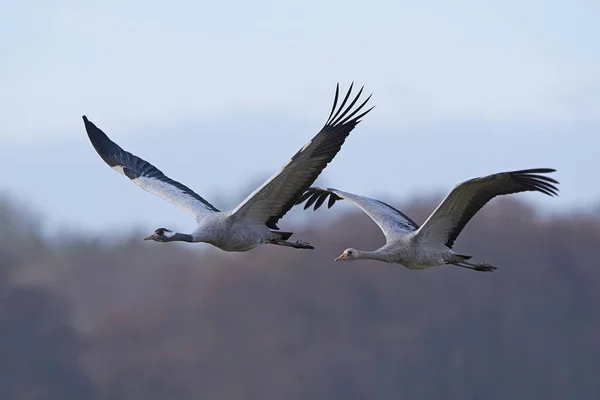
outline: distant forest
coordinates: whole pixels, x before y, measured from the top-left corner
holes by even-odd
[[[81,238],[71,235],[49,243],[40,236],[36,218],[5,196],[0,201],[0,399],[99,399],[106,400],[211,399],[310,400],[387,399],[600,399],[600,214],[585,212],[540,217],[533,208],[510,197],[494,200],[469,224],[457,242],[456,249],[500,268],[489,274],[448,266],[413,272],[401,266],[374,262],[334,263],[333,259],[349,246],[368,250],[378,248],[384,240],[376,225],[358,211],[322,219],[326,211],[313,214],[314,226],[296,230],[293,239],[307,240],[316,246],[314,251],[267,246],[245,253],[223,253],[204,245],[148,243],[133,233],[120,244],[108,244],[99,238]],[[403,210],[420,224],[434,207],[437,199],[404,204]]]

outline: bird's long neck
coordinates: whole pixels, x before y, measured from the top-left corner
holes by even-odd
[[[374,260],[387,261],[387,256],[388,256],[387,252],[383,251],[380,248],[379,250],[371,251],[364,251],[358,250],[359,259],[365,259]]]
[[[170,242],[175,241],[180,241],[187,242],[191,243],[195,241],[192,235],[188,234],[180,233],[176,232],[166,240]]]

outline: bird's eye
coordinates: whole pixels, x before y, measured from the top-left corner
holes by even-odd
[[[154,232],[158,235],[163,235],[165,230],[163,229],[165,228],[160,228],[158,229]]]
[[[352,255],[353,252],[352,251],[348,251],[347,253],[348,255]]]

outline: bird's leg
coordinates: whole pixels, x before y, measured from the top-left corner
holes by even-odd
[[[490,272],[497,269],[498,268],[488,263],[472,263],[464,260],[456,263],[452,263],[452,264],[457,266],[482,272]]]
[[[306,242],[307,241],[298,240],[297,239],[296,244],[307,246],[310,246],[310,243]]]
[[[490,272],[497,269],[498,268],[488,263],[481,263],[477,265],[472,268],[476,271]]]
[[[282,240],[269,240],[267,243],[283,246],[296,248],[303,249],[314,249],[314,247],[308,243],[307,242],[299,241],[293,242]]]

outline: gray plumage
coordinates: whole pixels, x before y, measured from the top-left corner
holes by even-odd
[[[557,181],[541,174],[554,172],[554,169],[530,169],[495,174],[466,181],[456,186],[429,217],[421,227],[400,211],[382,201],[334,189],[311,188],[297,201],[297,205],[305,202],[304,210],[313,205],[316,211],[329,197],[328,208],[332,207],[338,200],[345,199],[360,208],[376,222],[386,237],[386,245],[375,251],[364,251],[348,248],[336,260],[372,259],[392,263],[399,263],[410,269],[423,269],[438,265],[451,264],[480,271],[490,271],[496,268],[486,263],[475,263],[466,261],[472,257],[456,254],[452,249],[454,242],[462,230],[475,214],[489,201],[496,196],[528,191],[536,191],[552,196],[558,195]]]
[[[291,247],[312,249],[312,245],[302,242],[288,242],[291,232],[280,232],[277,223],[294,205],[296,201],[310,186],[339,151],[346,138],[360,121],[373,107],[362,112],[371,96],[356,107],[363,89],[347,104],[353,89],[353,83],[338,108],[339,86],[337,85],[332,110],[326,123],[319,133],[292,157],[284,166],[233,210],[221,212],[209,202],[186,186],[172,179],[148,162],[126,151],[109,139],[107,135],[83,115],[84,124],[89,138],[100,157],[112,168],[125,176],[142,188],[172,203],[196,219],[198,226],[191,234],[177,233],[161,227],[145,239],[161,242],[179,241],[208,243],[226,251],[246,251],[266,243]]]

